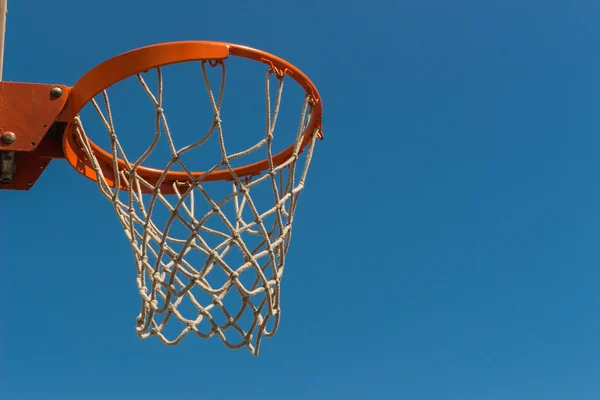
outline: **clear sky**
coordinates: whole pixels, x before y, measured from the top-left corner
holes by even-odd
[[[52,400],[220,398],[473,400],[600,399],[600,231],[599,151],[600,147],[600,2],[588,0],[573,2],[520,0],[488,1],[253,1],[10,1],[4,80],[72,84],[90,68],[108,58],[139,46],[173,40],[217,40],[244,44],[274,53],[296,64],[311,77],[323,97],[325,138],[318,145],[294,224],[294,234],[283,280],[281,328],[273,339],[264,339],[258,359],[245,350],[229,351],[218,341],[188,336],[178,347],[167,347],[154,338],[140,341],[134,333],[139,304],[131,250],[110,204],[100,196],[94,184],[75,173],[65,162],[55,160],[30,192],[1,192],[0,313],[0,399]]]

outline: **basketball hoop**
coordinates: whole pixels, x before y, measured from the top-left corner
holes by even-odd
[[[0,129],[4,139],[0,151],[14,156],[14,163],[2,170],[11,176],[0,184],[1,189],[30,189],[52,158],[64,158],[80,174],[95,181],[101,194],[111,202],[132,248],[137,272],[137,284],[142,303],[136,330],[140,338],[155,336],[168,345],[177,345],[189,332],[206,339],[217,335],[227,347],[234,349],[246,347],[257,356],[262,337],[274,336],[280,321],[280,286],[299,194],[303,190],[316,140],[321,138],[322,103],[317,89],[304,73],[290,63],[270,54],[247,47],[226,43],[197,41],[166,43],[140,48],[115,57],[90,70],[73,87],[0,82],[0,101],[7,100],[3,110],[13,118],[0,117]],[[227,62],[230,57],[245,58],[265,65],[266,129],[252,146],[233,153],[227,151],[221,118],[221,101],[223,97]],[[212,120],[208,131],[191,144],[177,148],[167,120],[163,94],[163,69],[172,65],[196,61],[210,101]],[[113,119],[112,106],[107,89],[129,77],[136,77],[154,107],[155,129],[152,142],[141,156],[131,159],[126,155]],[[301,87],[304,97],[292,143],[277,153],[273,147],[284,84],[289,78]],[[211,138],[218,140],[220,153],[211,167],[203,171],[192,170],[182,159],[200,148]],[[81,111],[87,103],[93,106],[107,131],[110,147],[104,150],[89,138]],[[164,169],[155,169],[145,165],[163,138],[171,158]],[[229,182],[229,194],[220,199],[211,195],[210,184]],[[212,86],[206,71],[217,68],[222,72],[221,85],[216,92]],[[160,205],[169,214],[163,224],[157,221],[155,211]],[[264,152],[264,160],[232,165],[255,156],[259,151]],[[146,80],[146,74],[156,74],[157,88],[152,90]],[[270,201],[254,194],[266,187],[271,194]],[[16,106],[29,97],[29,113],[23,112]],[[277,88],[272,91],[270,79],[277,77]],[[220,228],[211,225],[216,220]],[[175,236],[175,224],[180,229]],[[193,308],[192,317],[186,313]],[[169,329],[175,323],[179,328]]]

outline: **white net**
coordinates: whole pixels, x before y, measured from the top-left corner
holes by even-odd
[[[274,165],[272,144],[283,91],[285,78],[279,77],[277,88],[271,92],[269,77],[276,72],[269,68],[265,81],[267,119],[265,133],[260,141],[243,151],[229,154],[226,150],[220,113],[225,84],[225,64],[201,62],[202,75],[212,107],[213,121],[208,132],[193,143],[177,149],[163,107],[163,77],[161,68],[157,68],[157,89],[154,93],[141,74],[136,77],[155,108],[155,129],[153,142],[136,161],[128,159],[118,139],[107,91],[102,92],[103,107],[95,99],[92,103],[108,132],[113,163],[113,172],[116,183],[112,188],[91,147],[79,115],[74,121],[76,137],[96,172],[99,190],[112,204],[131,244],[137,270],[137,283],[142,301],[140,314],[137,318],[137,333],[140,338],[155,336],[168,345],[176,345],[190,332],[207,339],[217,335],[227,347],[234,349],[247,347],[254,355],[258,354],[261,338],[274,336],[280,321],[280,287],[286,255],[290,244],[294,214],[304,184],[318,132],[312,132],[311,140],[303,152],[301,146],[304,133],[310,122],[313,99],[307,95],[304,100],[292,155],[282,163]],[[220,153],[219,160],[200,177],[194,177],[181,157],[197,149],[213,136],[218,138]],[[170,158],[160,179],[152,183],[138,175],[138,169],[156,148],[161,136],[168,144]],[[262,148],[270,165],[262,175],[253,177],[237,176],[231,162],[253,153]],[[220,200],[211,195],[211,186],[220,183],[204,181],[208,173],[224,169],[230,170],[233,180],[227,183],[228,193]],[[175,183],[170,187],[175,194],[163,194],[166,174],[176,168],[187,173],[188,181]],[[219,93],[214,96],[206,69],[220,66],[222,75]],[[156,211],[158,207],[167,210],[168,217],[160,221]],[[269,190],[270,196],[254,196],[261,187]],[[120,169],[116,158],[122,158],[128,166]]]

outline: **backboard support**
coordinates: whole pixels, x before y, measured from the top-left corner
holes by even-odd
[[[2,165],[0,169],[0,189],[29,190],[35,183],[53,158],[64,158],[61,143],[66,121],[60,121],[59,117],[68,97],[69,88],[64,85],[38,84],[15,82],[0,82],[0,102],[2,109],[0,116],[0,150],[2,154]]]
[[[0,81],[2,81],[3,66],[4,54],[5,36],[6,28],[7,12],[8,14],[7,5],[7,0],[0,0]]]

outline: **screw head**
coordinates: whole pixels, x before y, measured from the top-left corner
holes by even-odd
[[[9,145],[14,143],[16,139],[16,135],[12,132],[7,131],[7,132],[2,133],[0,136],[0,141],[5,145]]]
[[[63,92],[62,88],[58,87],[53,87],[50,92],[51,96],[55,99],[59,98],[62,96]]]

